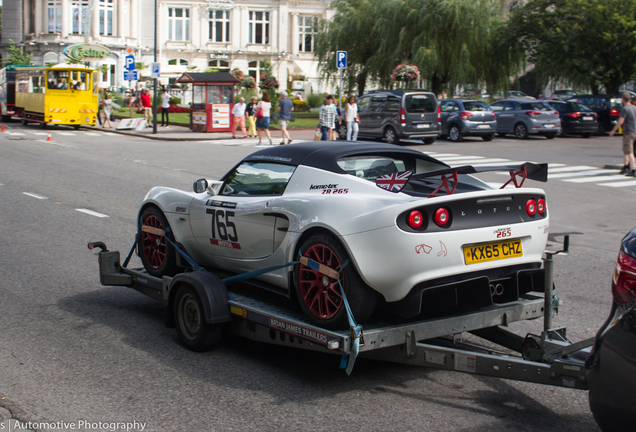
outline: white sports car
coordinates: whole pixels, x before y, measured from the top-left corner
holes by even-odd
[[[547,165],[527,163],[519,166],[476,168],[469,166],[453,168],[418,151],[387,144],[371,143],[315,142],[268,148],[255,152],[233,167],[220,181],[196,180],[193,193],[159,186],[150,190],[139,211],[140,238],[137,250],[146,270],[154,276],[171,275],[192,267],[173,247],[174,243],[199,266],[212,271],[238,274],[297,261],[302,256],[311,260],[259,275],[256,279],[258,286],[298,299],[301,308],[313,323],[330,329],[348,326],[339,281],[342,285],[356,320],[364,323],[377,307],[406,319],[427,314],[444,314],[514,301],[530,291],[543,291],[542,257],[547,240],[549,222],[544,190],[532,188],[509,188],[495,189],[469,174],[484,171],[501,170],[510,171],[509,184],[519,187],[526,178],[547,181]],[[315,269],[315,263],[323,264],[323,269]]]

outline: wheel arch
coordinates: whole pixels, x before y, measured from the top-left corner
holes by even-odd
[[[188,285],[192,287],[197,293],[203,305],[205,317],[205,321],[209,324],[219,324],[231,321],[228,303],[230,299],[226,287],[220,278],[212,273],[200,271],[195,272],[181,273],[175,276],[170,284],[166,315],[166,326],[170,328],[175,328],[174,306],[176,294],[181,286]]]

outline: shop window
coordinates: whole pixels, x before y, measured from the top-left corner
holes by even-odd
[[[208,67],[213,69],[217,69],[220,72],[230,72],[229,61],[219,60],[213,60],[208,62]]]

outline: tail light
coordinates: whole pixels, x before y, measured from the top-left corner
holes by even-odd
[[[492,115],[493,119],[496,119],[496,115],[495,112],[491,112],[491,117]]]
[[[595,112],[593,113],[595,118],[598,118],[598,113]]]
[[[405,112],[404,108],[401,108],[401,117],[400,115],[401,124],[405,124],[406,123],[405,118]]]
[[[530,110],[531,111],[526,111],[526,114],[529,116],[538,116],[542,114],[540,111],[536,111]]]
[[[447,227],[450,222],[450,214],[449,210],[443,207],[442,207],[438,209],[437,209],[434,215],[434,222],[440,227]]]
[[[441,107],[438,107],[437,111],[437,115],[438,123],[441,122]]]
[[[459,115],[462,120],[468,120],[469,118],[473,116],[473,114],[469,112],[461,112]]]
[[[555,110],[554,113],[554,114],[558,116],[559,115],[559,111]]]
[[[621,113],[617,110],[612,110],[609,112],[609,116],[612,117],[618,117],[620,114]]]
[[[545,201],[543,198],[541,198],[537,200],[536,210],[539,215],[543,216],[546,208]]]
[[[412,210],[414,211],[411,211],[407,218],[407,222],[410,227],[414,229],[417,229],[421,227],[424,221],[424,220],[423,216],[421,212],[417,210]]]
[[[567,116],[573,118],[577,118],[581,117],[581,114],[578,112],[574,112],[572,113],[568,113]]]
[[[529,199],[526,204],[526,211],[529,216],[534,216],[536,212],[536,203],[534,199]]]
[[[619,303],[626,303],[636,298],[636,259],[630,256],[621,250],[618,256],[617,261],[612,280],[612,294],[615,301]]]

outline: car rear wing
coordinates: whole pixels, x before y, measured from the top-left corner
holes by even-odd
[[[455,191],[458,181],[458,174],[475,174],[484,172],[499,171],[508,171],[510,176],[509,180],[501,186],[501,190],[511,183],[517,188],[521,188],[527,178],[538,181],[547,182],[548,176],[548,163],[543,163],[539,164],[528,162],[522,164],[512,165],[474,167],[469,165],[454,167],[414,174],[410,171],[403,173],[396,173],[380,177],[376,181],[376,185],[393,192],[399,192],[409,181],[441,176],[441,185],[429,195],[429,198],[435,197],[442,188],[445,190],[447,195],[452,195]]]

